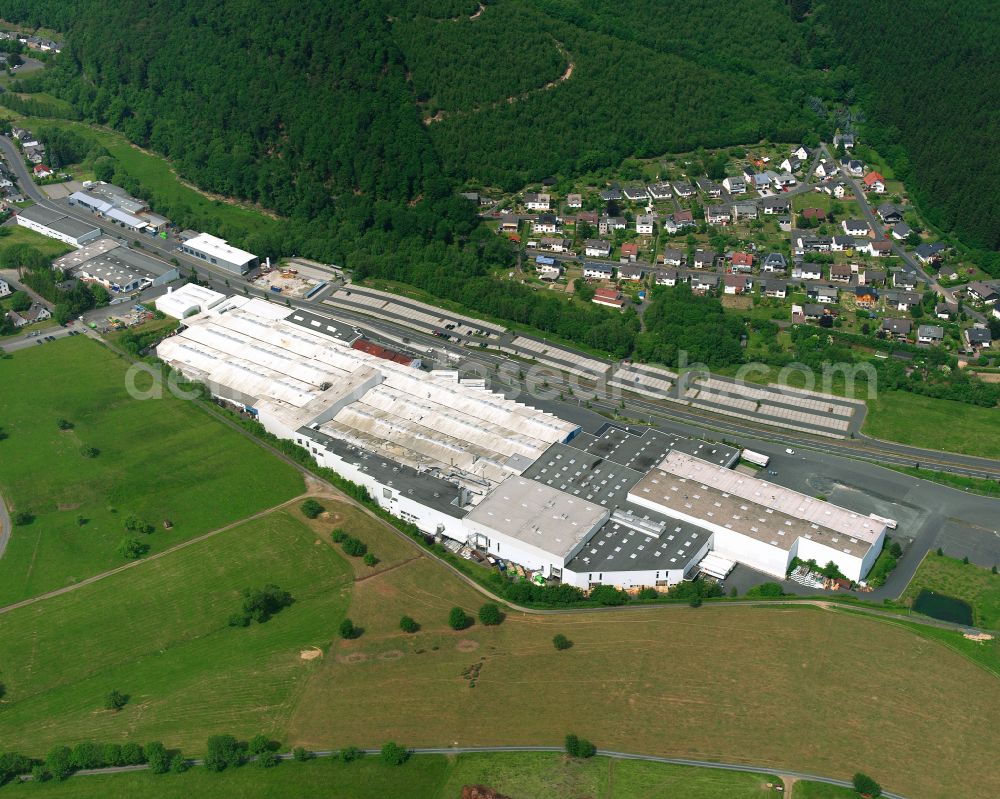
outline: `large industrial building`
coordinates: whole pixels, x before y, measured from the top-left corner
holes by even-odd
[[[123,245],[119,241],[103,236],[53,261],[53,267],[61,270],[68,276],[89,282],[99,283],[114,294],[127,295],[146,288],[164,285],[180,277],[176,267]]]
[[[181,250],[188,254],[201,259],[235,274],[245,274],[260,263],[257,256],[229,245],[227,241],[206,233],[201,233],[184,241],[181,246]]]
[[[16,218],[17,224],[49,237],[62,241],[75,247],[80,247],[102,235],[99,228],[93,225],[76,220],[60,212],[38,205],[34,205],[17,211]]]
[[[269,432],[305,447],[318,463],[363,486],[382,507],[425,532],[585,589],[602,583],[625,587],[668,586],[703,573],[722,578],[737,562],[782,579],[792,559],[834,561],[848,578],[862,580],[879,552],[886,532],[884,523],[733,470],[741,452],[729,446],[690,439],[649,428],[607,424],[592,434],[559,417],[508,399],[452,371],[427,371],[378,347],[366,346],[356,329],[324,317],[257,299],[177,296],[163,301],[184,321],[178,333],[159,344],[158,357],[187,376],[205,383],[217,396],[256,416]]]

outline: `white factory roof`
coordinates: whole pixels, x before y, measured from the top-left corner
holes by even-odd
[[[866,516],[767,481],[717,466],[672,449],[660,464],[659,469],[668,473],[773,510],[869,543],[875,542],[884,531],[885,525]]]
[[[578,498],[530,479],[519,477],[509,477],[476,506],[467,517],[467,521],[476,523],[560,557],[566,558],[600,525],[609,517],[609,511],[601,506]]]
[[[125,211],[117,208],[111,208],[103,213],[109,218],[124,223],[129,226],[141,229],[147,226],[147,221]]]
[[[217,258],[236,265],[243,265],[255,259],[256,255],[231,246],[224,240],[207,233],[202,233],[184,242],[185,246],[198,250],[211,257]]]
[[[217,305],[225,299],[225,295],[194,283],[188,283],[173,291],[159,297],[155,301],[156,308],[167,315],[181,320],[193,310],[198,313],[209,310]]]
[[[293,322],[291,309],[261,300],[236,297],[220,302],[213,310],[185,320],[186,328],[159,345],[158,356],[192,377],[229,389],[230,394],[248,398],[259,411],[280,419],[285,428],[296,429],[306,426],[412,466],[462,471],[493,484],[525,469],[553,443],[566,440],[577,429],[575,425],[492,392],[460,383],[456,373],[427,372],[354,349],[322,332]]]

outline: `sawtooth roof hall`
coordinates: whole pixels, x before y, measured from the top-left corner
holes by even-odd
[[[645,427],[627,428],[609,424],[591,434],[556,416],[505,398],[450,371],[425,371],[351,346],[360,335],[347,325],[256,299],[230,297],[183,321],[181,330],[158,345],[158,356],[190,378],[204,382],[218,396],[255,415],[269,432],[304,446],[320,464],[363,486],[382,507],[422,529],[586,589],[600,582],[624,587],[670,585],[726,563],[739,562],[781,578],[793,557],[836,563],[848,578],[862,579],[881,548],[886,528],[872,519],[732,470],[740,452],[725,445],[689,439]]]

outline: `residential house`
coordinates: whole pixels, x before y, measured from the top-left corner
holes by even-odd
[[[708,205],[705,209],[705,220],[707,224],[714,225],[728,225],[731,218],[731,212],[729,206],[723,205]]]
[[[657,218],[655,215],[639,215],[636,219],[636,232],[641,235],[652,235],[654,232],[654,228]]]
[[[903,241],[913,232],[909,225],[904,222],[899,222],[892,227],[890,231],[892,237],[898,241]]]
[[[707,177],[700,177],[696,179],[696,183],[699,189],[708,197],[712,199],[717,199],[721,197],[722,191],[722,187]]]
[[[607,264],[592,262],[585,262],[583,268],[583,277],[591,279],[610,280],[613,275],[613,267]]]
[[[601,305],[620,309],[625,305],[621,295],[615,288],[597,288],[595,292],[592,302]]]
[[[964,335],[967,344],[970,349],[977,352],[981,349],[990,347],[992,341],[990,328],[978,325],[974,326],[965,330]]]
[[[802,306],[802,314],[805,319],[810,320],[817,320],[827,316],[832,316],[831,310],[823,305],[813,303]]]
[[[941,242],[925,243],[919,245],[914,252],[916,258],[923,264],[928,264],[940,259],[946,249],[946,245]]]
[[[8,312],[7,317],[11,321],[15,328],[20,328],[33,323],[43,321],[51,318],[51,314],[49,310],[42,305],[35,303],[27,311],[21,312],[12,311]]]
[[[735,222],[741,219],[757,219],[759,212],[758,205],[754,202],[739,201],[732,204],[732,219]]]
[[[630,185],[623,188],[623,193],[626,199],[633,202],[643,202],[647,200],[647,196],[646,187],[642,185]]]
[[[878,270],[867,267],[865,267],[863,276],[859,274],[859,282],[863,282],[867,285],[872,286],[884,286],[886,282],[886,274],[883,270]]]
[[[572,243],[570,239],[554,237],[544,237],[540,239],[538,249],[559,253],[564,253],[570,250]]]
[[[917,283],[917,275],[913,270],[906,268],[901,268],[893,272],[893,287],[898,289],[907,290],[915,290]]]
[[[835,170],[825,158],[819,160],[815,168],[813,173],[817,178],[824,179],[835,173]]]
[[[761,281],[761,292],[763,296],[771,298],[785,299],[787,296],[787,281],[773,278],[766,278]]]
[[[778,220],[778,224],[779,230],[783,232],[790,233],[792,229],[791,217],[786,214],[779,216]]]
[[[536,273],[541,280],[551,281],[556,280],[561,276],[562,272],[561,264],[550,257],[542,256],[536,256]]]
[[[45,179],[52,176],[55,173],[49,167],[43,164],[38,164],[33,167],[33,174],[36,179]]]
[[[695,274],[691,276],[691,288],[692,292],[702,294],[717,290],[719,283],[719,275],[715,273],[707,273],[703,274]]]
[[[820,265],[808,262],[802,262],[796,264],[792,272],[792,278],[796,280],[821,280],[823,277],[822,267]]]
[[[601,200],[606,202],[613,201],[620,201],[623,196],[620,188],[616,187],[609,188],[611,189],[602,190],[599,194]]]
[[[634,282],[637,283],[643,280],[645,273],[643,268],[638,266],[624,266],[619,268],[619,278],[624,281]]]
[[[663,257],[663,263],[668,266],[674,266],[676,267],[683,266],[686,260],[685,252],[681,250],[673,248],[666,248]]]
[[[832,195],[838,199],[844,199],[849,193],[853,194],[848,184],[843,181],[839,181],[832,187]]]
[[[789,188],[797,184],[797,180],[793,175],[787,172],[776,175],[774,182],[777,187],[783,189]]]
[[[538,233],[554,233],[558,231],[559,225],[557,218],[551,214],[542,214],[533,223],[533,232]]]
[[[876,171],[872,171],[865,175],[862,182],[866,191],[878,194],[885,193],[885,177]]]
[[[715,258],[715,253],[699,250],[694,253],[693,264],[694,268],[703,269],[707,269],[712,268]]]
[[[944,335],[944,330],[942,326],[923,324],[918,327],[917,336],[917,343],[927,345],[939,344],[943,341]]]
[[[625,217],[602,216],[599,221],[598,228],[599,235],[608,235],[614,230],[625,229],[627,224]]]
[[[938,319],[949,321],[958,311],[957,304],[945,302],[936,304],[935,309],[935,314]]]
[[[659,182],[646,187],[647,194],[653,201],[662,201],[669,200],[672,195],[672,188],[670,182]]]
[[[500,228],[501,232],[510,233],[510,232],[517,233],[519,226],[519,219],[516,215],[506,214],[501,217]]]
[[[783,214],[789,212],[790,208],[790,202],[786,195],[774,195],[762,199],[761,203],[761,207],[765,215]]]
[[[899,222],[903,221],[903,214],[893,203],[882,203],[877,209],[877,213],[883,223],[889,225],[894,225]]]
[[[766,173],[757,173],[753,175],[752,183],[755,190],[760,191],[769,187],[772,183],[772,177]]]
[[[803,161],[794,155],[791,155],[783,160],[780,165],[781,169],[788,173],[796,172],[801,168]]]
[[[741,295],[747,293],[752,287],[752,281],[747,275],[741,274],[728,274],[724,276],[724,293],[731,295]]]
[[[754,180],[754,175],[756,174],[756,170],[753,164],[745,164],[742,169],[742,175],[748,187],[753,185]]]
[[[798,159],[803,162],[807,160],[811,156],[811,151],[803,145],[800,145],[792,151],[792,155]]]
[[[878,241],[868,240],[856,242],[856,248],[858,252],[867,254],[874,257],[884,257],[892,254],[892,243],[887,240]]]
[[[681,198],[687,198],[693,196],[695,193],[695,189],[691,184],[684,182],[675,182],[673,185],[674,192]]]
[[[889,290],[885,292],[885,303],[887,308],[893,307],[897,310],[907,312],[920,303],[922,298],[920,294],[914,291],[904,290]]]
[[[761,266],[761,271],[771,273],[784,273],[787,269],[787,262],[783,254],[779,252],[771,252],[764,259]]]
[[[527,193],[524,199],[525,207],[530,210],[545,211],[549,211],[551,198],[549,194],[545,193]]]
[[[728,192],[732,194],[741,194],[746,192],[746,181],[743,177],[737,176],[732,176],[724,178],[723,185]]]
[[[855,286],[854,293],[855,303],[858,308],[867,309],[872,309],[877,307],[879,296],[876,290],[869,286]]]
[[[620,260],[624,263],[629,261],[633,262],[637,260],[638,252],[639,249],[638,244],[632,242],[622,243]]]
[[[836,286],[830,285],[818,285],[814,284],[807,288],[807,295],[812,299],[820,303],[829,304],[835,304],[839,297],[839,290]]]
[[[902,340],[906,339],[909,335],[912,329],[912,322],[907,319],[897,319],[887,318],[882,321],[881,328],[887,338]]]
[[[846,235],[866,237],[870,234],[870,228],[865,220],[855,219],[845,219],[842,223],[842,227]]]
[[[0,277],[0,298],[6,297],[12,294],[12,290],[7,282]]]
[[[831,239],[830,251],[841,252],[854,249],[857,245],[856,240],[850,236],[834,235]]]
[[[584,252],[585,256],[590,257],[606,258],[610,257],[612,246],[609,241],[597,239],[589,239],[585,241]]]
[[[573,209],[582,208],[583,202],[581,193],[570,193],[567,197],[567,207]]]
[[[834,263],[830,269],[830,278],[831,282],[846,283],[850,283],[854,273],[850,264],[842,263]]]
[[[44,159],[45,153],[44,148],[39,146],[25,146],[23,150],[23,154],[27,161],[28,161],[34,165],[40,165]]]
[[[673,286],[677,285],[679,278],[678,270],[674,269],[668,269],[657,272],[655,279],[656,285]]]
[[[806,234],[799,232],[793,239],[795,246],[796,254],[803,254],[807,252],[829,252],[832,245],[832,237],[816,236]]]
[[[833,141],[834,148],[842,145],[845,149],[853,149],[855,142],[855,136],[851,133],[842,133],[838,132],[834,134]]]
[[[731,271],[734,273],[751,273],[754,259],[752,254],[744,252],[734,252],[731,261]]]
[[[584,223],[594,226],[598,225],[599,217],[598,213],[595,211],[580,211],[576,216],[576,220],[577,224]]]
[[[981,281],[975,281],[968,284],[966,291],[969,298],[976,300],[988,305],[995,304],[1000,297],[1000,291],[994,284]]]
[[[859,160],[846,158],[841,160],[841,167],[844,172],[854,177],[861,177],[864,172],[864,164]]]
[[[693,212],[688,209],[683,209],[685,210],[678,211],[673,214],[673,219],[677,226],[681,228],[689,226],[694,226]]]

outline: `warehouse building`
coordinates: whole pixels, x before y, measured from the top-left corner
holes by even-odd
[[[221,303],[225,299],[225,295],[194,283],[188,283],[175,290],[168,289],[168,293],[155,299],[154,303],[157,309],[167,315],[177,319],[183,319],[207,311]]]
[[[231,246],[224,240],[206,233],[201,233],[183,242],[180,249],[188,254],[229,271],[238,274],[245,274],[260,263],[258,257],[250,253]]]
[[[102,235],[98,227],[78,221],[60,212],[39,205],[35,205],[18,211],[16,215],[17,224],[78,248]]]
[[[153,286],[161,286],[178,279],[179,274],[175,266],[132,249],[111,238],[103,237],[90,242],[79,249],[57,259],[52,264],[53,268],[63,271],[66,275],[90,282],[96,282],[115,293],[128,294]]]

